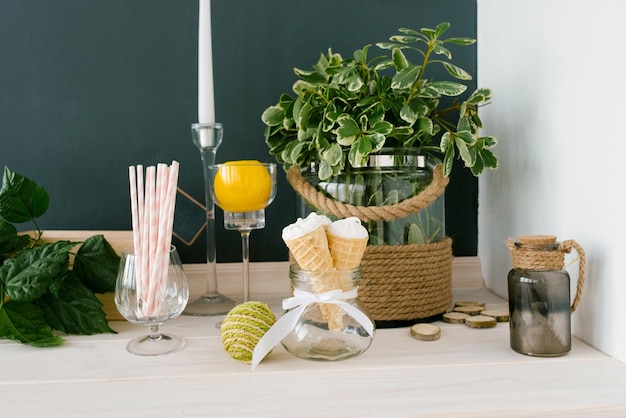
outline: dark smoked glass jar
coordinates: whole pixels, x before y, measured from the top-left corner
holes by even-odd
[[[564,268],[564,252],[569,252],[567,247],[563,247],[553,236],[521,236],[518,241],[509,240],[508,246],[511,252],[514,268],[508,273],[508,288],[510,319],[510,345],[513,350],[524,355],[547,357],[566,355],[571,349],[571,311],[575,308],[570,306],[570,275]],[[582,250],[577,248],[579,255]]]

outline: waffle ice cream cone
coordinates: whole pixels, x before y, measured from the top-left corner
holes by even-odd
[[[327,238],[334,267],[339,270],[346,269],[352,269],[358,267],[360,264],[369,239],[369,235],[366,229],[362,225],[359,219],[355,217],[350,217],[345,219],[333,222],[329,227],[327,231]],[[351,283],[340,283],[344,291],[351,287]]]
[[[328,243],[334,267],[339,270],[344,269],[352,269],[359,266],[368,242],[368,237],[362,238],[348,238],[328,233],[327,236]]]
[[[328,241],[324,227],[321,225],[314,230],[294,239],[286,239],[285,243],[288,247],[292,256],[301,269],[311,271],[327,271],[333,269],[333,261],[328,246]]]
[[[312,213],[306,219],[300,219],[295,223],[284,228],[282,236],[285,243],[289,249],[292,256],[301,269],[317,273],[312,275],[312,290],[316,293],[321,293],[340,288],[331,257],[326,234],[326,229],[331,222],[327,217]],[[338,306],[321,304],[320,308],[325,319],[329,324],[329,329],[337,329],[341,327],[343,311]]]

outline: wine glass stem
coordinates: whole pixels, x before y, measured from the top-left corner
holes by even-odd
[[[160,325],[158,324],[150,324],[148,327],[148,338],[153,341],[159,340],[161,338],[160,329]]]
[[[242,250],[243,272],[243,292],[244,302],[249,302],[249,240],[250,230],[244,229],[240,230],[242,242]]]

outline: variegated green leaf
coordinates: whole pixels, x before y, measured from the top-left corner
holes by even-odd
[[[364,137],[370,142],[371,146],[371,151],[369,152],[375,152],[380,151],[384,145],[386,140],[386,136],[382,134],[376,133],[372,133],[374,134],[369,134]]]
[[[418,126],[420,131],[424,132],[427,135],[433,135],[433,128],[434,128],[432,120],[429,118],[420,118],[418,122]]]
[[[492,169],[496,169],[498,166],[498,161],[496,157],[491,150],[487,149],[483,149],[480,154],[483,162],[484,166],[489,168]]]
[[[452,55],[450,51],[446,48],[441,45],[435,45],[433,49],[433,52],[438,55],[443,55],[447,57],[448,59],[452,59]]]
[[[418,117],[414,110],[408,105],[405,104],[402,108],[400,112],[400,118],[405,121],[411,125],[415,123]]]
[[[450,23],[448,22],[441,22],[436,26],[435,31],[438,38],[445,32],[449,29],[450,25]]]
[[[283,120],[285,116],[284,111],[281,107],[277,106],[271,106],[264,111],[261,117],[262,121],[269,126],[274,126],[282,124]]]
[[[402,70],[407,67],[409,63],[406,57],[400,48],[393,48],[392,51],[392,56],[394,65],[397,71]]]
[[[462,94],[468,87],[459,83],[448,81],[439,81],[437,82],[433,82],[428,85],[440,94],[453,97]]]
[[[443,64],[449,74],[458,79],[465,80],[471,80],[472,78],[471,74],[459,67],[450,63],[444,62]]]
[[[368,131],[368,133],[376,133],[378,134],[387,135],[392,132],[393,128],[392,124],[386,121],[382,121],[375,123]]]
[[[491,136],[484,136],[479,138],[483,141],[485,149],[486,148],[491,148],[496,146],[497,144],[497,140],[495,137]]]
[[[464,139],[457,135],[455,138],[455,143],[458,149],[461,158],[464,162],[466,167],[471,167],[475,164],[476,156],[476,152],[474,148],[469,145]]]
[[[349,78],[347,80],[347,87],[349,91],[355,92],[360,90],[364,83],[361,77],[355,72],[356,73],[351,74]]]
[[[343,153],[340,145],[336,143],[332,143],[334,144],[330,144],[328,148],[327,147],[323,153],[324,159],[332,166],[339,164],[343,157]]]
[[[462,37],[455,37],[453,38],[449,38],[442,40],[445,43],[451,43],[459,45],[471,45],[475,43],[476,41],[475,39]]]
[[[418,41],[418,37],[414,36],[404,35],[395,35],[390,38],[391,41],[400,43],[405,44],[413,43]]]
[[[447,151],[450,147],[451,140],[451,136],[449,132],[445,132],[442,136],[441,138],[440,145],[440,149],[442,153],[446,153]]]
[[[414,65],[410,65],[405,68],[394,75],[391,85],[392,89],[401,89],[408,88],[413,85],[417,79],[421,68],[421,66]]]

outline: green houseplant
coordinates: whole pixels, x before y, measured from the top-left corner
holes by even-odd
[[[294,96],[282,93],[278,103],[266,109],[262,115],[262,121],[266,124],[265,139],[271,153],[287,169],[294,165],[305,167],[312,162],[319,163],[318,177],[325,180],[345,169],[363,167],[369,155],[387,147],[417,147],[423,154],[443,154],[443,174],[448,177],[452,169],[452,163],[457,153],[474,175],[478,175],[486,168],[496,169],[498,161],[490,149],[496,145],[495,137],[478,135],[481,124],[477,109],[491,99],[491,90],[481,87],[464,100],[442,108],[442,97],[459,97],[468,87],[462,83],[472,78],[468,72],[452,63],[452,55],[446,44],[471,45],[476,40],[467,38],[442,38],[450,25],[444,21],[434,29],[423,28],[419,31],[403,28],[387,42],[380,42],[375,45],[390,54],[372,57],[371,44],[356,50],[351,58],[345,58],[331,50],[321,56],[311,71],[294,69],[299,78],[293,85]],[[433,65],[442,65],[453,80],[438,81],[427,78],[428,68]],[[452,114],[458,115],[456,124],[448,121]],[[419,58],[415,63],[408,60],[413,54]],[[439,145],[433,141],[442,132]]]
[[[114,291],[116,274],[120,258],[102,235],[94,235],[81,242],[62,240],[51,242],[42,242],[42,231],[37,221],[48,209],[50,199],[47,191],[32,180],[5,167],[0,194],[0,339],[8,339],[38,347],[53,346],[64,343],[64,339],[52,331],[57,330],[69,334],[116,333],[109,326],[102,304],[94,294]],[[32,221],[36,229],[34,235],[20,234],[14,225]]]
[[[497,139],[478,133],[482,125],[477,109],[491,100],[491,90],[482,87],[467,95],[467,83],[473,78],[467,71],[452,63],[450,45],[465,46],[475,43],[475,39],[443,36],[451,25],[445,21],[435,27],[416,30],[402,28],[387,41],[375,44],[380,54],[369,44],[357,50],[348,59],[330,50],[322,54],[311,70],[294,69],[298,80],[293,84],[293,94],[281,94],[278,103],[267,108],[260,117],[266,126],[265,139],[271,153],[287,172],[287,179],[313,210],[339,217],[358,216],[369,229],[370,239],[363,261],[363,278],[360,295],[379,325],[381,320],[414,320],[443,313],[451,300],[451,240],[445,236],[443,193],[456,157],[476,176],[497,166],[497,159],[492,151]],[[383,271],[380,275],[384,287],[398,278],[389,291],[373,285],[372,272],[388,261],[404,267],[402,272]],[[406,304],[403,298],[410,298],[413,305],[405,313],[379,314],[371,302],[384,293],[381,304],[394,307]],[[433,264],[419,268],[419,259],[442,258],[438,271],[428,271]],[[425,302],[419,298],[427,286],[427,293],[442,295],[435,303]],[[432,79],[431,75],[438,66],[445,68],[443,81]],[[420,271],[424,277],[412,278],[413,271]],[[422,283],[433,279],[441,282],[434,285]],[[381,156],[388,164],[378,165]]]

